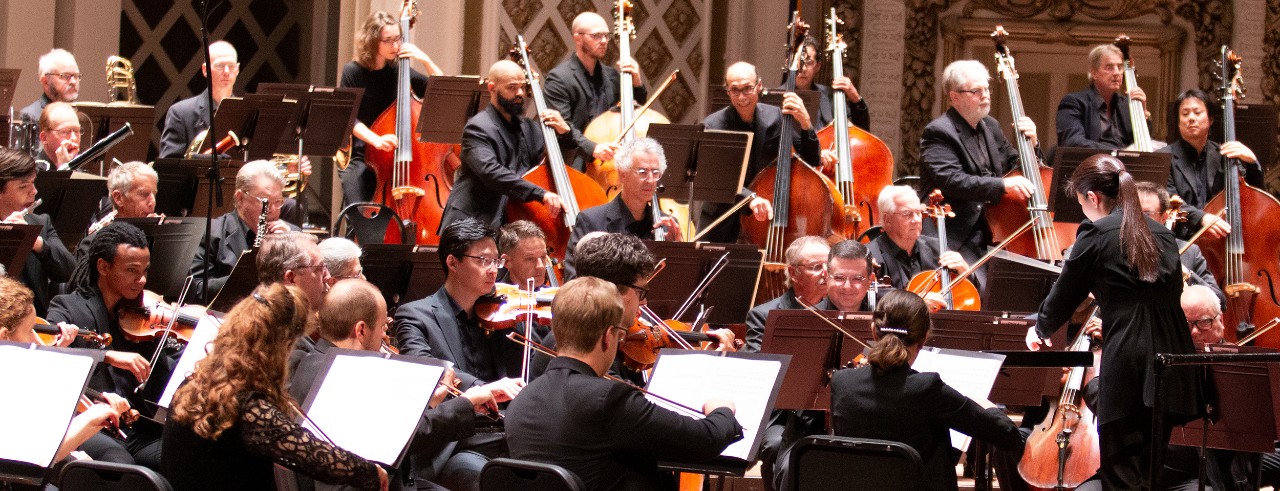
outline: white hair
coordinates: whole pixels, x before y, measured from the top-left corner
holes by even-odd
[[[1180,302],[1184,309],[1188,306],[1201,306],[1208,307],[1210,311],[1217,315],[1222,313],[1221,304],[1220,300],[1210,287],[1202,285],[1189,285],[1184,287],[1181,297]]]
[[[272,179],[281,186],[284,186],[285,182],[284,178],[274,163],[266,160],[255,160],[244,164],[238,171],[236,177],[236,189],[242,192],[249,193],[260,177],[267,177]]]
[[[158,173],[149,165],[139,161],[130,161],[117,166],[110,171],[107,177],[107,187],[110,192],[118,191],[122,193],[127,193],[133,188],[135,181],[144,177],[150,179],[158,184]]]
[[[947,92],[955,91],[977,80],[990,80],[990,74],[987,68],[981,63],[975,60],[958,60],[948,65],[944,70],[942,77],[944,88]]]
[[[916,195],[915,190],[908,186],[891,185],[883,188],[878,197],[877,204],[881,220],[884,221],[885,217],[898,211],[896,204],[896,198],[903,195]]]
[[[38,61],[38,71],[39,75],[46,75],[54,72],[54,65],[60,62],[66,62],[75,63],[75,57],[69,52],[60,48],[56,48],[41,56]]]
[[[326,265],[331,274],[337,274],[345,269],[343,268],[352,261],[358,261],[362,255],[362,251],[360,247],[352,241],[345,238],[337,237],[332,237],[319,242],[319,248]]]
[[[659,172],[665,173],[667,166],[667,161],[663,147],[657,141],[646,137],[641,138],[634,138],[623,144],[615,155],[615,163],[616,169],[620,172],[625,172],[631,170],[634,155],[638,153],[646,153],[651,154],[657,157],[659,164]]]

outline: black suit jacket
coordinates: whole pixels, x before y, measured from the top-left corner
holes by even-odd
[[[33,293],[35,308],[38,316],[45,316],[50,301],[56,290],[56,284],[68,282],[76,265],[75,259],[61,241],[50,217],[43,214],[27,214],[23,217],[27,224],[43,226],[38,236],[45,242],[41,253],[31,252],[27,258],[20,279]]]
[[[1057,147],[1081,147],[1105,150],[1115,150],[1099,141],[1102,137],[1100,109],[1103,100],[1092,85],[1084,90],[1067,94],[1060,101],[1056,115]],[[1129,98],[1118,91],[1113,98],[1117,116],[1112,122],[1126,146],[1133,143],[1133,133],[1130,121],[1130,113],[1128,105]]]
[[[1025,444],[1016,426],[997,408],[986,410],[944,383],[936,373],[920,373],[904,365],[882,371],[871,366],[837,371],[831,381],[831,413],[834,435],[895,441],[907,444],[917,451],[925,465],[921,489],[938,490],[956,490],[957,484],[948,429],[955,429],[1006,451],[1019,453]]]
[[[403,355],[432,357],[452,362],[463,389],[511,376],[519,376],[522,353],[520,346],[504,338],[504,333],[493,332],[477,345],[470,344],[467,340],[473,332],[463,333],[463,329],[479,330],[479,326],[470,326],[459,323],[459,307],[449,296],[446,287],[442,287],[431,296],[399,306],[394,317],[397,343]]]
[[[780,309],[785,310],[795,310],[804,308],[797,299],[793,289],[789,288],[781,295],[754,307],[748,312],[746,320],[746,329],[743,352],[759,352],[763,342],[766,324],[769,312]],[[825,298],[813,307],[819,310],[838,310]]]
[[[566,279],[571,279],[576,276],[572,258],[577,242],[584,236],[590,233],[598,231],[633,235],[643,240],[654,240],[652,208],[647,206],[641,220],[635,220],[622,199],[622,195],[618,194],[609,202],[590,208],[579,213],[575,226],[571,232],[564,262]]]
[[[1207,267],[1207,262],[1198,245],[1192,244],[1180,256],[1180,261],[1185,269],[1192,273],[1185,282],[1191,285],[1202,285],[1208,287],[1218,298],[1224,309],[1226,305],[1226,298],[1224,293],[1220,288],[1216,279]],[[1183,240],[1177,240],[1179,250],[1187,244]]]
[[[539,121],[519,117],[515,126],[506,122],[494,106],[490,106],[470,119],[463,131],[461,165],[456,171],[455,180],[443,213],[440,230],[457,220],[467,217],[476,218],[494,228],[501,226],[505,206],[510,198],[521,202],[540,201],[547,191],[523,178],[524,174],[541,162],[545,147]],[[561,148],[572,148],[571,132],[560,136]]]
[[[1204,215],[1203,208],[1210,200],[1223,191],[1226,181],[1225,161],[1220,154],[1220,143],[1208,141],[1203,151],[1206,156],[1205,165],[1208,176],[1208,188],[1204,194],[1200,193],[1193,184],[1201,172],[1199,155],[1191,145],[1184,140],[1180,140],[1156,151],[1173,155],[1167,187],[1169,193],[1180,197],[1184,202],[1182,210],[1187,212],[1187,221],[1176,224],[1174,230],[1177,236],[1184,239],[1188,238],[1201,228],[1201,222]],[[1259,188],[1263,188],[1263,175],[1259,163],[1243,164],[1245,182]]]
[[[209,109],[208,102],[208,89],[195,96],[179,101],[170,106],[166,114],[165,125],[161,135],[160,150],[159,157],[164,158],[181,158],[191,143],[199,132],[208,128]]]
[[[551,361],[546,372],[526,386],[506,411],[507,440],[512,458],[556,464],[572,472],[582,479],[587,490],[660,489],[661,478],[656,463],[658,457],[680,461],[700,461],[715,457],[730,444],[742,438],[742,429],[728,408],[719,408],[703,419],[695,419],[655,405],[632,387],[597,376],[589,366],[577,359],[558,357]]]
[[[814,83],[814,87],[820,94],[819,113],[813,116],[814,128],[820,130],[834,122],[834,112],[833,91],[830,86]],[[846,101],[847,107],[847,118],[850,123],[865,131],[870,131],[870,119],[869,108],[864,97],[856,103]]]
[[[617,69],[602,62],[597,63],[597,70],[601,71],[601,86],[598,92],[594,90],[592,81],[585,68],[575,53],[571,53],[567,59],[547,73],[544,93],[548,108],[559,112],[572,128],[571,134],[578,151],[572,162],[572,166],[582,171],[585,161],[591,161],[597,143],[585,137],[583,133],[592,120],[617,104],[620,100],[620,74]],[[636,102],[643,104],[647,97],[647,92],[643,85],[635,88],[633,94]]]
[[[982,211],[989,204],[999,203],[1004,193],[1003,175],[1019,166],[1019,156],[1016,149],[1009,143],[996,120],[989,116],[980,121],[994,173],[982,169],[961,138],[961,128],[971,128],[955,109],[949,109],[946,113],[929,123],[924,130],[920,142],[922,153],[921,179],[920,188],[923,200],[932,189],[940,189],[956,215],[947,219],[946,225],[949,246],[965,254],[968,261],[972,262],[978,257],[969,257],[989,242],[990,232]],[[936,233],[932,224],[926,223],[925,234]]]
[[[212,299],[222,288],[243,251],[247,250],[251,244],[250,233],[256,234],[256,223],[252,228],[241,220],[234,210],[214,219],[210,226],[212,237],[211,245],[213,253],[211,267],[209,271],[209,298]],[[201,240],[199,247],[191,265],[190,274],[195,276],[194,291],[197,295],[203,295],[203,284],[204,260],[208,252],[205,247],[205,241]],[[301,231],[301,228],[289,222],[285,222],[292,231]]]

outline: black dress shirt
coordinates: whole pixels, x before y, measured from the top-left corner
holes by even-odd
[[[467,314],[449,295],[445,287],[441,287],[434,295],[402,305],[395,313],[395,331],[400,351],[403,355],[432,357],[452,362],[464,389],[503,378],[519,376],[522,352],[519,345],[505,338],[504,333],[495,331],[487,333],[479,324],[477,319]]]
[[[621,78],[618,69],[598,61],[595,72],[589,72],[575,53],[571,53],[567,59],[548,72],[544,90],[548,108],[559,112],[572,129],[571,136],[578,150],[575,159],[566,159],[575,169],[582,170],[585,162],[593,160],[593,154],[597,143],[585,137],[583,133],[591,121],[620,102]],[[643,104],[647,97],[647,92],[643,85],[632,89],[635,102]]]
[[[869,253],[880,266],[882,275],[888,275],[894,288],[905,289],[913,276],[923,271],[935,270],[939,267],[939,251],[936,239],[920,236],[916,241],[913,252],[909,253],[901,248],[885,234],[880,234],[868,247]]]

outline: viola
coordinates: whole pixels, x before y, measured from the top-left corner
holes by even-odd
[[[50,323],[43,318],[37,317],[33,330],[44,345],[53,345],[56,337],[62,333],[62,330],[57,326]],[[75,326],[72,326],[76,328],[76,338],[92,343],[101,349],[105,349],[112,343],[112,336],[108,333],[100,334],[96,332]]]
[[[619,348],[624,356],[624,363],[627,367],[637,371],[647,370],[653,367],[657,360],[659,351],[664,348],[699,349],[694,343],[718,343],[719,339],[705,332],[697,331],[688,323],[672,319],[662,319],[646,307],[642,306],[640,315],[629,328]],[[742,346],[742,341],[735,339],[731,349],[736,350]]]
[[[528,292],[514,285],[496,283],[494,292],[479,298],[474,308],[475,313],[482,327],[488,332],[515,328],[531,320],[538,325],[549,329],[551,322],[550,302],[558,288],[545,288],[536,292]]]

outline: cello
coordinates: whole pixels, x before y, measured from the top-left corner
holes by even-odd
[[[1070,368],[1057,405],[1051,405],[1045,419],[1033,429],[1026,442],[1025,450],[1017,468],[1020,475],[1029,485],[1044,489],[1069,489],[1077,487],[1096,473],[1100,465],[1099,437],[1093,414],[1088,407],[1080,404],[1086,379],[1086,367],[1077,367]],[[1086,329],[1081,329],[1068,351],[1089,351],[1090,341]]]
[[[1133,142],[1128,149],[1146,152],[1151,152],[1166,145],[1164,142],[1153,142],[1147,122],[1148,114],[1142,102],[1130,97],[1128,102],[1130,114],[1130,122],[1133,134]],[[1132,44],[1131,38],[1121,33],[1112,44],[1121,51],[1124,64],[1124,73],[1125,95],[1138,88],[1135,69],[1131,58],[1129,49]]]
[[[923,297],[927,293],[933,292],[940,293],[948,310],[981,310],[981,299],[976,286],[966,278],[957,279],[953,284],[949,268],[940,266],[936,269],[919,273],[912,277],[907,286],[907,290]],[[935,219],[939,243],[939,254],[948,252],[947,238],[945,224],[947,218],[954,217],[951,206],[943,203],[943,196],[940,190],[936,189],[929,195],[929,203],[924,212],[925,216]],[[951,288],[945,288],[949,285],[953,285]]]
[[[782,115],[778,155],[774,164],[762,170],[750,185],[751,191],[773,204],[774,218],[766,222],[758,221],[749,215],[740,217],[743,232],[750,242],[765,248],[764,262],[776,265],[785,264],[784,251],[793,240],[802,236],[811,235],[834,238],[833,226],[842,226],[843,217],[834,210],[843,208],[843,202],[835,184],[805,162],[793,156],[794,118],[789,115]],[[782,92],[794,92],[794,81],[804,53],[803,40],[809,27],[801,21],[798,11],[793,13],[789,36],[792,48],[788,63],[789,76]],[[786,289],[779,268],[775,267],[761,280],[759,292],[772,299]],[[802,193],[791,193],[792,188],[807,191]]]
[[[1062,251],[1074,242],[1076,226],[1068,223],[1056,224],[1048,207],[1044,184],[1052,182],[1053,169],[1041,164],[1036,157],[1035,151],[1024,133],[1014,130],[1020,161],[1020,168],[1009,172],[1004,177],[1023,176],[1032,182],[1033,192],[1029,199],[1025,200],[1006,192],[999,203],[989,206],[985,212],[992,234],[993,242],[1014,241],[1006,247],[1010,252],[1043,260],[1056,261],[1063,259]],[[1001,25],[991,35],[996,47],[995,59],[998,71],[1006,84],[1012,118],[1016,122],[1025,116],[1017,81],[1018,77],[1013,57],[1006,44],[1007,33]],[[1009,239],[1010,232],[1031,218],[1034,222],[1031,237],[1024,237],[1019,240]]]
[[[460,145],[419,142],[417,124],[423,103],[411,94],[411,59],[402,57],[397,60],[398,66],[397,95],[396,103],[385,110],[370,126],[370,130],[381,135],[394,133],[397,137],[397,147],[391,151],[381,151],[371,145],[365,147],[366,165],[373,169],[378,179],[372,201],[384,203],[393,209],[414,236],[414,242],[418,244],[437,244],[440,237],[430,235],[439,228],[444,207],[449,195],[452,170],[460,165]],[[418,12],[415,0],[405,0],[401,11],[400,27],[401,37],[406,39]],[[394,224],[390,224],[385,239],[386,243],[401,243],[399,228]]]
[[[530,170],[524,175],[524,179],[542,188],[559,194],[562,201],[562,216],[552,215],[541,202],[520,203],[509,202],[505,208],[507,221],[530,220],[545,232],[551,257],[563,261],[570,235],[581,209],[601,205],[609,200],[599,185],[592,179],[565,164],[554,129],[544,124],[539,124],[543,136],[546,154],[545,162]],[[522,36],[517,36],[517,43],[511,54],[512,58],[524,68],[529,91],[534,100],[537,114],[541,115],[548,110],[539,80],[535,75],[529,60],[529,49]]]
[[[1217,213],[1224,209],[1231,231],[1223,241],[1207,241],[1200,245],[1210,269],[1220,280],[1222,289],[1227,298],[1224,313],[1227,339],[1234,342],[1240,333],[1254,330],[1255,326],[1267,323],[1280,316],[1280,309],[1275,282],[1280,272],[1280,243],[1275,240],[1280,233],[1274,217],[1280,215],[1280,202],[1266,192],[1246,184],[1238,160],[1228,158],[1224,190],[1207,203],[1204,209],[1206,214]],[[1240,70],[1241,58],[1224,45],[1221,54],[1222,76],[1223,141],[1235,141],[1234,101],[1244,86]],[[1280,332],[1273,330],[1256,338],[1255,345],[1280,349]]]
[[[837,233],[847,239],[857,238],[862,231],[874,226],[879,214],[877,199],[880,191],[885,187],[891,185],[894,162],[891,151],[885,143],[873,135],[848,123],[848,102],[843,92],[833,90],[833,121],[817,133],[821,148],[833,149],[838,157],[835,166],[824,166],[823,173],[834,181],[843,201],[839,211],[840,223],[833,223]],[[832,79],[843,77],[843,64],[846,46],[841,35],[837,31],[837,26],[843,23],[832,8],[827,24],[828,44],[827,49],[831,51]]]

